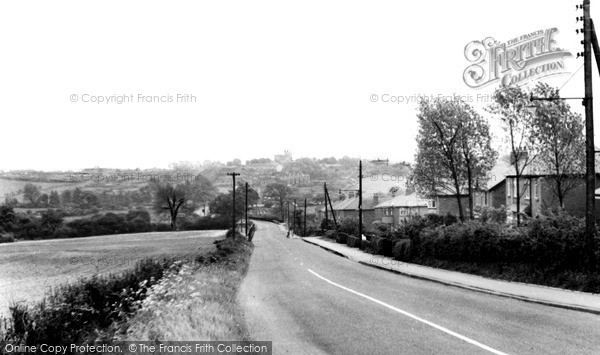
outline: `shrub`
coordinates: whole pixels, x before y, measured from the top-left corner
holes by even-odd
[[[366,252],[370,252],[370,241],[366,240],[361,240],[360,245],[360,249],[366,251]]]
[[[230,228],[232,223],[231,219],[225,216],[205,217],[193,217],[184,219],[179,225],[179,230],[202,230],[221,229],[225,229]]]
[[[448,212],[446,216],[444,216],[444,224],[447,226],[454,224],[458,222],[458,218],[452,214]]]
[[[381,237],[372,237],[370,243],[370,248],[372,253],[375,254],[387,256],[392,256],[392,243],[389,239]]]
[[[507,219],[507,215],[506,208],[502,206],[498,208],[488,207],[490,206],[483,206],[480,211],[480,220],[484,223],[488,222],[501,223],[506,223]]]
[[[0,233],[0,244],[5,243],[11,243],[15,241],[14,235],[10,232]]]
[[[347,241],[347,245],[352,248],[360,248],[361,244],[361,239],[357,237],[351,236],[349,236]]]
[[[385,233],[387,233],[391,232],[391,229],[389,224],[381,222],[382,221],[376,221],[372,223],[372,228],[373,230]]]
[[[410,260],[411,256],[411,243],[410,239],[401,239],[394,244],[393,251],[392,250],[393,255],[396,260],[406,261]]]
[[[320,224],[320,229],[325,231],[335,229],[335,225],[334,221],[326,219],[322,219],[321,223]]]
[[[10,321],[2,341],[25,344],[45,343],[50,344],[80,343],[96,330],[106,329],[116,322],[124,322],[128,316],[138,308],[139,301],[145,297],[147,289],[162,277],[164,271],[168,269],[171,264],[167,261],[158,262],[153,260],[145,260],[138,263],[135,268],[120,275],[112,275],[81,280],[73,284],[62,285],[46,295],[43,301],[31,307],[21,304],[17,304],[10,307]]]
[[[336,238],[336,242],[342,244],[347,244],[347,242],[349,235],[345,233],[341,232],[338,232]]]
[[[327,230],[324,234],[325,237],[331,239],[337,239],[337,233],[339,233],[335,230]]]
[[[356,219],[350,218],[346,218],[341,221],[339,228],[339,231],[348,234],[355,236],[359,236],[359,227],[358,222]]]

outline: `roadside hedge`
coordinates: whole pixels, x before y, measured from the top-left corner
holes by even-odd
[[[361,244],[361,238],[356,237],[352,236],[349,236],[347,240],[347,245],[352,248],[360,248]]]

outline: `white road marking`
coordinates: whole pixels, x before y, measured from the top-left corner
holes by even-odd
[[[467,337],[459,334],[448,329],[426,320],[412,314],[371,297],[336,283],[323,277],[310,269],[308,269],[309,272],[328,283],[351,293],[352,293],[376,303],[418,321],[428,325],[439,330],[459,339],[488,351],[495,354],[502,355],[507,355],[507,354],[492,348]]]

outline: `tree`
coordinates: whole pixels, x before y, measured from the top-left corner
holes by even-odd
[[[533,124],[534,133],[541,146],[539,158],[541,163],[547,167],[551,174],[549,179],[554,182],[553,191],[559,202],[560,207],[564,209],[564,200],[570,191],[581,184],[580,176],[584,173],[585,153],[584,123],[581,115],[572,113],[570,107],[565,100],[554,100],[552,101],[535,101],[536,111]],[[559,97],[558,90],[544,83],[538,83],[532,93],[537,97]]]
[[[63,219],[61,215],[54,210],[50,209],[42,213],[41,220],[41,227],[47,230],[52,234],[54,234],[58,228],[62,225]]]
[[[57,191],[54,190],[50,192],[49,199],[49,205],[55,207],[60,205],[60,199],[59,195]]]
[[[252,206],[257,204],[260,198],[258,192],[250,186],[248,186],[248,206]],[[244,203],[244,209],[245,207],[245,199],[246,193],[245,184],[243,183],[239,183],[237,188],[236,189],[236,197],[240,196]]]
[[[288,186],[284,184],[280,183],[272,183],[267,185],[263,193],[264,197],[272,199],[276,201],[280,209],[281,215],[282,220],[285,219],[284,206],[286,199],[289,195],[293,193],[293,190]]]
[[[186,201],[185,189],[180,186],[174,186],[168,183],[166,184],[157,183],[153,186],[155,187],[154,210],[158,213],[169,216],[172,230],[177,230],[177,219],[180,212]]]
[[[28,183],[24,186],[23,191],[23,196],[25,200],[29,201],[29,203],[34,207],[37,203],[39,198],[40,198],[41,194],[39,187],[31,183]]]
[[[506,140],[510,149],[511,161],[514,165],[516,184],[516,199],[517,225],[520,225],[521,217],[521,198],[523,194],[520,187],[520,181],[527,167],[531,165],[539,153],[539,139],[534,129],[534,122],[533,117],[526,108],[531,104],[528,94],[518,87],[514,86],[496,88],[493,97],[494,102],[488,108],[490,112],[498,116],[503,125],[503,128],[507,134]]]
[[[12,206],[4,205],[0,205],[0,230],[11,231],[12,231],[14,223],[17,221],[16,215]]]
[[[45,193],[42,193],[38,199],[37,204],[38,206],[47,207],[49,202],[49,195]]]
[[[71,190],[64,190],[61,194],[61,200],[63,205],[69,204],[72,203],[72,194]]]
[[[466,175],[470,219],[474,219],[474,188],[482,185],[487,182],[488,174],[496,162],[498,154],[492,147],[489,123],[485,120],[468,105],[463,105],[463,115],[461,115],[461,131],[459,137],[459,143],[460,149],[464,163],[464,172]]]
[[[230,190],[229,193],[221,193],[214,199],[209,203],[209,208],[212,213],[231,219],[233,211],[233,196]],[[236,193],[236,220],[243,217],[244,213],[245,206],[245,202],[241,196]]]
[[[193,180],[188,180],[184,183],[179,185],[185,192],[186,200],[186,204],[190,210],[194,210],[198,209],[202,204],[207,203],[216,197],[218,193],[217,189],[213,185],[207,178],[200,174],[199,174],[193,178]]]
[[[411,178],[412,186],[422,195],[428,196],[437,191],[445,192],[456,195],[460,219],[464,221],[464,213],[461,196],[461,188],[464,184],[464,175],[461,170],[464,166],[464,157],[461,150],[460,139],[465,112],[463,103],[459,101],[433,100],[422,100],[420,103],[418,116],[419,130],[417,137],[417,150],[415,166]]]

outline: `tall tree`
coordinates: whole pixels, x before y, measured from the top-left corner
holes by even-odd
[[[186,206],[191,209],[195,210],[201,207],[201,205],[209,202],[217,196],[218,192],[209,179],[198,173],[192,180],[187,180],[183,183],[179,185],[184,191],[187,199]]]
[[[186,202],[185,189],[180,186],[174,186],[168,183],[167,184],[155,183],[154,188],[155,188],[154,209],[156,212],[166,215],[170,218],[171,226],[172,230],[177,230],[177,218],[185,203]]]
[[[463,106],[459,101],[433,100],[424,100],[420,102],[419,111],[417,115],[419,127],[417,138],[417,149],[415,166],[411,178],[412,186],[422,195],[430,196],[433,192],[444,192],[456,195],[460,220],[464,222],[464,213],[461,195],[464,184],[464,175],[462,171],[464,164],[464,158],[461,153],[460,138],[462,127]]]
[[[23,196],[25,200],[29,201],[30,204],[34,206],[37,204],[39,197],[40,199],[41,193],[39,187],[31,183],[27,183],[23,188]]]
[[[264,197],[270,198],[277,201],[278,206],[280,209],[282,221],[285,217],[284,210],[284,204],[287,197],[293,193],[293,190],[288,186],[282,183],[271,183],[266,186],[263,193]]]
[[[584,123],[581,115],[573,113],[565,100],[554,100],[550,101],[535,101],[536,108],[533,123],[534,133],[541,147],[539,157],[540,161],[550,172],[550,180],[554,182],[552,191],[559,201],[560,208],[564,208],[564,200],[570,191],[582,183],[580,178],[584,172],[585,158],[585,146]],[[532,93],[537,97],[555,98],[559,97],[558,90],[545,83],[538,83]]]
[[[469,210],[470,218],[474,220],[474,191],[475,187],[480,187],[486,182],[488,174],[493,167],[499,154],[492,148],[490,129],[488,122],[476,112],[468,104],[462,106],[461,122],[462,124],[459,139],[460,150],[462,154],[464,163],[464,171],[467,183]]]
[[[49,205],[55,207],[60,205],[60,198],[58,192],[54,190],[52,190],[49,196]]]
[[[494,102],[489,106],[489,111],[498,116],[503,125],[503,128],[507,134],[506,139],[510,149],[511,159],[515,173],[516,185],[516,201],[517,223],[519,225],[521,221],[521,199],[524,192],[520,189],[521,180],[526,168],[532,164],[539,154],[539,141],[538,136],[535,132],[533,115],[529,112],[527,108],[531,103],[528,93],[516,86],[497,87],[493,95]]]
[[[211,213],[215,214],[231,219],[233,212],[233,194],[231,190],[227,193],[222,193],[216,196],[209,204],[209,208]],[[236,189],[236,221],[244,216],[245,204],[244,197],[239,195],[239,189]]]

